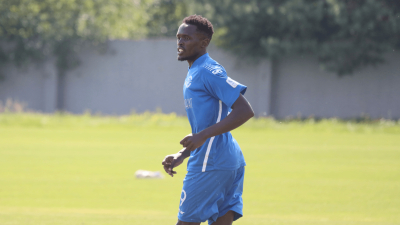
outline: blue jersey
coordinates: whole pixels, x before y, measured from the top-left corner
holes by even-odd
[[[183,88],[184,101],[187,114],[192,130],[193,135],[217,123],[225,118],[228,114],[234,102],[238,99],[239,95],[245,93],[247,87],[235,81],[228,77],[224,68],[206,53],[196,60],[189,69]],[[234,170],[245,165],[245,161],[240,147],[229,132],[207,139],[202,146],[191,152],[188,162],[187,171],[200,172],[215,170]]]

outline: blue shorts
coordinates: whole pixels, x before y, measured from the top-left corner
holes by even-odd
[[[181,197],[178,215],[178,220],[186,222],[204,222],[207,220],[210,225],[220,217],[224,215],[229,211],[235,212],[234,221],[243,216],[243,202],[242,198],[244,175],[244,167],[241,167],[236,170],[219,170],[203,172],[188,172],[183,182],[183,188],[181,193]]]

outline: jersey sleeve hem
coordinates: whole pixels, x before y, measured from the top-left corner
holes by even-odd
[[[238,87],[240,86],[237,87],[240,88],[239,90],[232,98],[232,101],[231,102],[227,104],[228,103],[224,103],[226,104],[228,108],[231,108],[234,103],[235,103],[238,98],[239,98],[240,94],[244,95],[247,89],[247,87],[245,86],[240,85],[242,86]]]

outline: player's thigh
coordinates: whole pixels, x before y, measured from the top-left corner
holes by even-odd
[[[178,220],[178,221],[176,225],[200,225],[200,223],[194,222],[186,222]]]

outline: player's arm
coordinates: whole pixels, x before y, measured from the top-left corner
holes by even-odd
[[[173,168],[183,163],[184,159],[190,156],[190,151],[185,148],[175,154],[169,155],[166,156],[162,162],[162,164],[164,167],[165,172],[169,174],[172,178],[175,173],[176,175],[176,171],[173,171]]]
[[[230,131],[240,126],[254,116],[254,113],[249,103],[241,93],[238,98],[231,107],[232,109],[231,113],[225,118],[219,122],[209,127],[198,133],[191,136],[187,136],[179,142],[189,151],[192,151],[204,144],[207,139]]]

